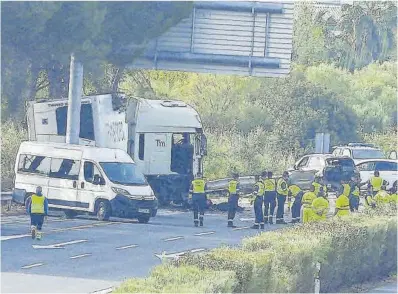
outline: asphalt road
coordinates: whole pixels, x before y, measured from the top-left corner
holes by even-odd
[[[248,228],[252,225],[252,212],[250,208],[244,212],[237,214],[236,221],[237,229],[226,228],[226,214],[218,212],[205,215],[205,227],[194,228],[192,212],[172,211],[160,210],[157,216],[147,224],[140,224],[132,220],[123,220],[117,219],[106,222],[101,222],[89,217],[74,219],[63,219],[59,217],[49,217],[43,229],[43,237],[41,241],[32,240],[29,234],[30,223],[27,215],[2,217],[1,230],[1,293],[34,292],[41,293],[78,292],[90,293],[117,285],[125,279],[131,277],[143,277],[147,275],[152,267],[161,263],[161,259],[155,255],[169,254],[192,250],[200,252],[225,244],[232,245],[238,245],[243,237],[256,235],[259,231]],[[266,227],[267,230],[277,229],[284,225],[275,225]],[[53,248],[58,244],[61,248]]]

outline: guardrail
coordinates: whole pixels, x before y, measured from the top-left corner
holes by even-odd
[[[7,211],[9,211],[11,209],[12,197],[12,192],[1,192],[0,197],[2,207],[5,203]]]

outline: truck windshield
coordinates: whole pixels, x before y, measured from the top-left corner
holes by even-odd
[[[100,164],[110,181],[117,184],[126,185],[147,185],[147,182],[144,176],[135,164],[131,163],[109,162],[100,162]]]
[[[355,150],[355,148],[352,152],[353,154],[353,158],[356,159],[370,159],[385,158],[384,154],[380,150],[370,149],[358,150],[360,149]]]

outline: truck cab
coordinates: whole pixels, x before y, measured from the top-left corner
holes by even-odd
[[[122,149],[128,153],[146,177],[161,204],[165,204],[171,201],[182,203],[187,197],[191,180],[199,173],[203,173],[203,159],[206,154],[207,145],[199,114],[190,106],[182,101],[162,100],[151,100],[134,97],[128,98],[123,95],[106,95],[87,96],[82,98],[80,121],[80,139],[79,144],[110,148]],[[65,142],[68,100],[42,100],[28,103],[27,116],[29,139],[33,141],[52,142]]]

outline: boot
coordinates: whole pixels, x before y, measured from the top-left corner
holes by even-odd
[[[41,240],[42,236],[42,234],[39,230],[36,234],[36,240]]]
[[[269,216],[269,224],[273,225],[273,216]]]
[[[260,224],[260,228],[263,229],[264,229],[264,224]]]
[[[233,225],[233,221],[229,220],[231,221],[228,221],[228,223],[227,227],[235,228],[237,227]]]
[[[201,223],[199,224],[201,228],[202,227],[203,227],[203,217],[199,219],[201,220],[199,222]]]
[[[258,230],[259,229],[259,225],[258,224],[254,224],[251,228],[253,229],[257,229]]]
[[[31,235],[32,239],[35,239],[36,237],[36,227],[35,226],[31,226]]]

